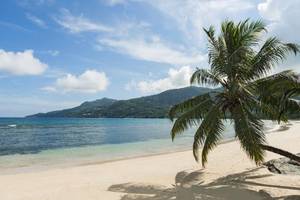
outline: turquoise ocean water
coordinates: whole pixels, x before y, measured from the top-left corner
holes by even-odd
[[[29,169],[35,167],[61,166],[94,163],[147,155],[191,149],[192,142],[195,129],[191,129],[178,137],[172,142],[170,136],[170,131],[173,123],[167,119],[118,119],[114,118],[110,119],[62,118],[0,118],[0,170],[13,169]],[[226,129],[224,133],[224,139],[229,140],[234,138],[232,126],[229,122],[226,122]],[[267,128],[271,128],[274,125],[270,122],[266,122]]]

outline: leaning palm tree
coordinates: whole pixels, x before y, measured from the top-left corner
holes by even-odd
[[[197,129],[194,136],[193,151],[194,157],[198,162],[198,156],[199,147],[202,146],[202,165],[205,166],[208,154],[218,143],[221,140],[224,129],[224,121],[228,120],[233,123],[235,134],[245,152],[257,164],[263,163],[265,150],[283,155],[300,162],[300,157],[286,151],[267,145],[264,132],[262,119],[278,120],[279,122],[288,120],[287,115],[289,107],[300,111],[300,107],[296,101],[290,97],[300,92],[300,86],[297,75],[292,71],[283,71],[276,74],[268,75],[277,63],[282,61],[291,53],[297,54],[300,49],[298,45],[290,43],[284,43],[275,37],[273,37],[263,40],[261,35],[267,30],[265,24],[261,21],[251,22],[247,20],[239,23],[235,23],[231,21],[226,21],[222,23],[219,36],[216,36],[214,26],[204,30],[208,38],[208,62],[211,69],[197,69],[191,77],[191,84],[202,84],[220,87],[213,92],[204,94],[185,101],[172,107],[169,112],[169,117],[172,121],[175,120],[171,133],[173,141],[175,136],[196,125]]]

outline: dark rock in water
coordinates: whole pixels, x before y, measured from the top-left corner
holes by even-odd
[[[298,195],[293,195],[289,196],[287,196],[287,197],[283,199],[285,200],[300,200],[300,196]]]
[[[269,171],[274,173],[281,174],[281,171],[276,167],[274,163],[266,163],[265,165],[267,166]]]
[[[259,194],[264,198],[262,199],[269,200],[267,199],[272,199],[272,197],[267,191],[262,189],[263,190],[259,190]]]
[[[300,175],[300,163],[296,161],[292,160],[288,158],[283,157],[283,158],[271,160],[263,164],[266,166],[267,166],[268,170],[274,173],[281,174],[299,175]],[[300,155],[300,154],[296,154],[299,155]]]
[[[296,161],[292,160],[288,161],[288,164],[299,166],[300,166],[300,163]]]

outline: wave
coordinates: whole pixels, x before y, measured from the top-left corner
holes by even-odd
[[[8,126],[8,127],[13,128],[17,127],[17,125],[15,124],[11,124],[9,125]]]

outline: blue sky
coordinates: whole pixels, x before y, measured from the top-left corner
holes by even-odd
[[[300,1],[296,0],[283,1],[279,0],[186,0],[91,0],[87,1],[79,0],[68,1],[64,0],[3,0],[0,7],[0,116],[22,116],[35,113],[76,106],[84,101],[107,97],[119,99],[125,99],[157,93],[169,89],[187,86],[189,78],[195,67],[207,67],[205,36],[201,28],[211,25],[217,26],[225,19],[239,21],[247,18],[264,20],[268,24],[269,35],[275,35],[285,41],[300,43],[300,28],[299,17]],[[279,66],[276,70],[293,69],[300,72],[300,57],[290,57],[287,61]]]

